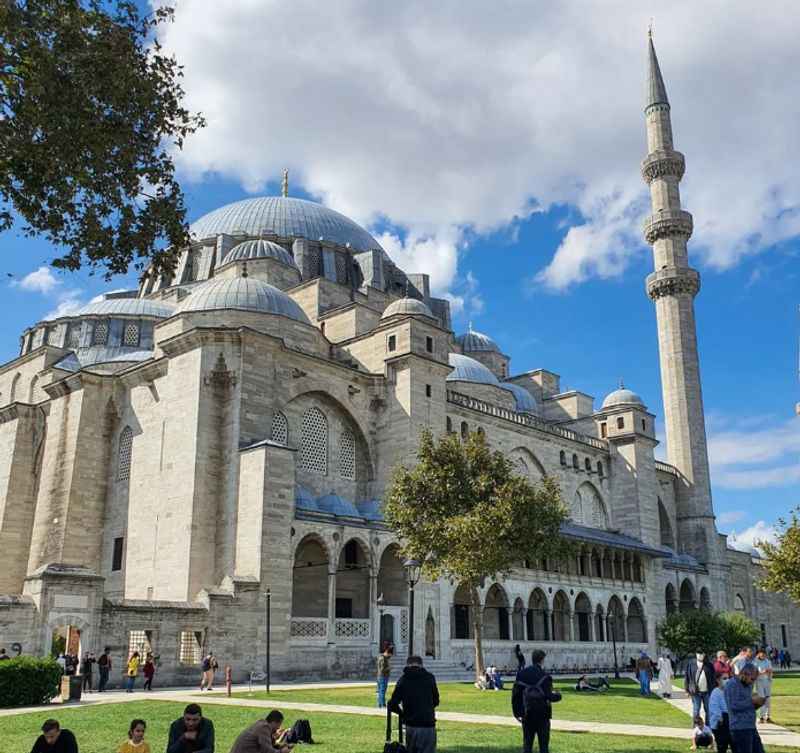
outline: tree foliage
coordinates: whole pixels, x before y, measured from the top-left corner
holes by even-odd
[[[140,269],[152,260],[155,272],[173,268],[177,250],[189,241],[183,194],[175,178],[171,149],[181,148],[185,137],[204,124],[202,117],[189,113],[182,105],[181,69],[174,58],[163,54],[154,33],[158,25],[172,19],[172,8],[160,7],[142,18],[134,2],[119,0],[5,0],[0,5],[0,228],[6,231],[19,217],[26,235],[40,235],[65,250],[53,263],[57,267],[74,271],[85,265],[104,270],[106,276],[127,271],[132,263]]]
[[[557,484],[548,477],[535,486],[515,472],[510,462],[502,453],[491,450],[482,434],[473,432],[464,443],[454,434],[445,435],[437,442],[427,430],[422,435],[415,468],[400,467],[396,470],[386,496],[385,516],[388,523],[401,537],[404,554],[422,562],[424,575],[432,579],[444,577],[467,585],[471,596],[476,653],[476,674],[483,672],[482,629],[479,589],[486,581],[508,573],[525,559],[563,556],[569,548],[560,535],[560,526],[567,514]]]
[[[42,658],[26,656],[21,656],[0,662],[0,707],[29,706],[49,703],[58,693],[63,669],[51,658]]]
[[[764,575],[758,580],[758,585],[767,591],[785,593],[796,602],[800,603],[800,521],[798,517],[799,508],[792,511],[790,520],[780,519],[778,523],[778,529],[776,542],[761,541],[757,543],[764,553],[763,563]]]
[[[677,657],[681,659],[699,649],[711,657],[717,650],[724,650],[733,657],[743,645],[752,645],[760,640],[760,632],[758,626],[743,614],[722,612],[699,609],[693,609],[669,614],[656,626],[659,643],[667,648]]]

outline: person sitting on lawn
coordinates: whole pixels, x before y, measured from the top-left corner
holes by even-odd
[[[134,719],[130,724],[128,735],[128,739],[119,746],[117,753],[151,753],[149,745],[144,739],[146,727],[146,722],[141,719]]]
[[[285,716],[278,710],[272,710],[265,719],[257,721],[242,732],[237,738],[230,753],[289,753],[291,746],[284,742],[286,730],[281,730],[281,725]]]
[[[691,750],[695,750],[699,747],[704,748],[710,747],[713,741],[712,731],[705,723],[701,715],[697,715],[694,719],[694,725]]]
[[[42,733],[37,739],[30,753],[78,753],[78,746],[75,737],[71,731],[67,729],[62,729],[58,721],[53,719],[48,719],[43,724],[41,728]]]
[[[502,678],[495,664],[491,664],[487,669],[487,675],[489,680],[491,684],[492,689],[497,690],[501,690],[503,686]]]
[[[605,677],[601,677],[597,681],[593,682],[587,679],[585,674],[580,676],[576,684],[575,689],[580,692],[582,691],[599,692],[610,688],[608,681]]]
[[[168,744],[165,753],[214,753],[215,748],[214,735],[214,726],[211,720],[203,717],[201,707],[194,702],[186,706],[183,716],[173,722],[170,726]]]

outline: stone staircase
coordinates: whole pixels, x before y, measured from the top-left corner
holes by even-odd
[[[427,657],[423,657],[424,667],[435,676],[438,683],[449,682],[468,682],[474,680],[474,672],[460,665],[449,661]],[[405,665],[406,657],[394,655],[391,660],[391,669],[390,682],[394,682],[401,674]]]

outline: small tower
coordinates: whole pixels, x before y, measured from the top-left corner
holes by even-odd
[[[678,525],[681,548],[707,563],[719,560],[711,496],[708,458],[693,301],[700,288],[700,274],[688,265],[687,243],[693,229],[692,215],[681,209],[679,183],[685,171],[685,157],[673,148],[670,106],[651,35],[648,36],[649,72],[645,113],[649,153],[642,163],[642,176],[650,188],[652,213],[644,223],[644,238],[653,248],[655,271],[647,277],[646,290],[656,309],[668,461],[685,477],[678,499]]]

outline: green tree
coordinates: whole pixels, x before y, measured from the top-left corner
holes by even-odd
[[[173,268],[178,251],[189,239],[183,195],[175,176],[171,150],[182,147],[185,137],[205,123],[182,107],[181,69],[174,58],[163,54],[154,33],[157,26],[172,19],[172,8],[162,6],[142,18],[134,2],[119,0],[5,0],[0,8],[0,231],[9,229],[18,218],[26,235],[41,235],[65,251],[51,263],[58,268],[76,270],[85,265],[103,270],[106,276],[153,263],[155,273]]]
[[[722,628],[723,647],[731,657],[735,656],[741,647],[761,643],[761,633],[758,625],[744,614],[733,612],[720,612],[719,617]]]
[[[700,649],[710,657],[718,650],[726,650],[732,657],[742,645],[751,645],[757,642],[760,634],[757,626],[743,614],[718,612],[700,609],[693,609],[683,612],[676,612],[669,614],[657,625],[657,635],[659,643],[669,649],[678,659],[682,659]]]
[[[763,575],[758,581],[758,585],[765,590],[780,593],[785,593],[796,602],[800,603],[800,522],[797,508],[791,512],[791,520],[779,519],[778,524],[778,531],[775,543],[764,541],[757,542],[763,553],[764,557],[761,563],[763,567]]]
[[[385,515],[387,523],[399,534],[405,555],[423,562],[423,574],[432,579],[444,577],[467,585],[470,594],[475,644],[476,677],[484,671],[482,644],[483,626],[479,590],[486,581],[508,573],[525,559],[563,556],[570,549],[558,530],[566,515],[557,484],[548,477],[535,486],[515,472],[509,460],[501,452],[491,451],[482,433],[472,433],[464,443],[453,433],[436,440],[426,430],[421,437],[416,467],[396,469],[386,496]]]

